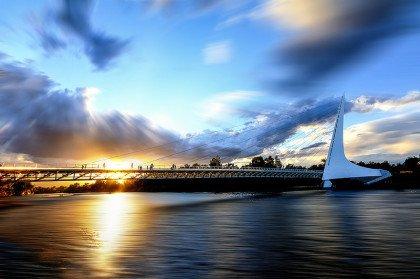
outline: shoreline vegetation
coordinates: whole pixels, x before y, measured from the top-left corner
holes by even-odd
[[[98,180],[92,183],[87,183],[83,184],[75,183],[68,186],[35,186],[31,183],[26,181],[20,181],[12,183],[3,183],[0,187],[0,197],[29,195],[34,194],[67,193],[77,193],[100,192],[108,193],[117,192],[230,192],[244,192],[248,191],[257,192],[276,192],[299,189],[303,190],[316,189],[321,187],[321,180],[311,179],[296,181],[269,178],[265,179],[248,178],[231,180],[225,179],[212,179],[211,181],[203,179],[170,180],[156,180],[152,181],[138,180],[127,180],[121,183],[114,180]],[[392,179],[368,189],[407,189],[420,187],[420,156],[406,158],[403,163],[391,164],[387,161],[379,163],[375,162],[358,162],[359,165],[372,168],[378,168],[390,171],[392,174]],[[254,167],[283,168],[282,164],[278,159],[270,156],[266,158],[259,156],[253,158],[251,162],[248,166]],[[323,170],[325,162],[324,159],[320,164],[312,166],[308,168],[300,166],[286,165],[284,168],[301,168]],[[210,160],[209,167],[223,167],[219,156]],[[231,168],[236,166],[228,164],[224,166]],[[180,168],[184,168],[195,167],[186,165]]]

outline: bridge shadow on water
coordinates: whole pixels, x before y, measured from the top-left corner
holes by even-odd
[[[321,179],[311,178],[295,178],[291,179],[266,177],[268,178],[213,178],[173,179],[164,179],[142,180],[137,181],[135,187],[138,187],[134,190],[149,192],[245,192],[268,193],[277,193],[285,191],[302,190],[307,190],[322,189],[322,183]]]

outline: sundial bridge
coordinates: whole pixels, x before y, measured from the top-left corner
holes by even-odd
[[[214,168],[208,167],[204,168],[200,167],[196,168],[161,168],[139,169],[116,169],[76,167],[72,168],[40,168],[0,167],[0,182],[4,183],[20,181],[38,182],[57,181],[78,181],[101,180],[119,180],[136,179],[142,181],[148,181],[157,180],[161,181],[184,180],[192,181],[197,180],[221,180],[219,179],[242,180],[246,179],[249,181],[256,179],[262,179],[265,181],[282,181],[298,185],[307,183],[327,188],[340,183],[355,183],[369,185],[384,180],[391,176],[389,172],[384,170],[367,168],[359,166],[349,161],[344,154],[343,131],[344,105],[344,96],[340,103],[337,115],[324,170],[271,168]]]

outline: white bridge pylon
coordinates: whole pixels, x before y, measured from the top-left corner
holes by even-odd
[[[385,170],[368,168],[357,165],[351,162],[346,158],[344,150],[343,124],[345,100],[344,95],[341,100],[335,125],[324,170],[322,179],[326,188],[330,187],[341,180],[351,180],[368,185],[385,179],[391,176],[390,172]]]

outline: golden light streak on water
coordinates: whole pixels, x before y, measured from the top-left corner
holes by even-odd
[[[127,218],[130,211],[130,205],[127,201],[127,196],[123,194],[113,194],[107,196],[99,205],[94,214],[97,214],[97,223],[94,225],[98,234],[99,247],[97,251],[97,269],[112,268],[112,258],[114,254],[118,249],[121,238],[125,233],[129,225]]]
[[[146,217],[149,216],[145,212],[150,203],[141,196],[132,197],[134,196],[126,193],[113,193],[115,194],[104,195],[94,203],[87,207],[89,209],[85,217],[88,221],[88,240],[90,247],[88,251],[88,264],[93,272],[93,277],[106,277],[119,271],[121,267],[118,265],[118,258],[126,252],[122,251],[134,243],[136,247],[141,247],[143,239],[136,237],[134,240],[132,237],[135,232],[141,232],[147,228],[149,221]],[[69,274],[70,278],[73,274]]]

